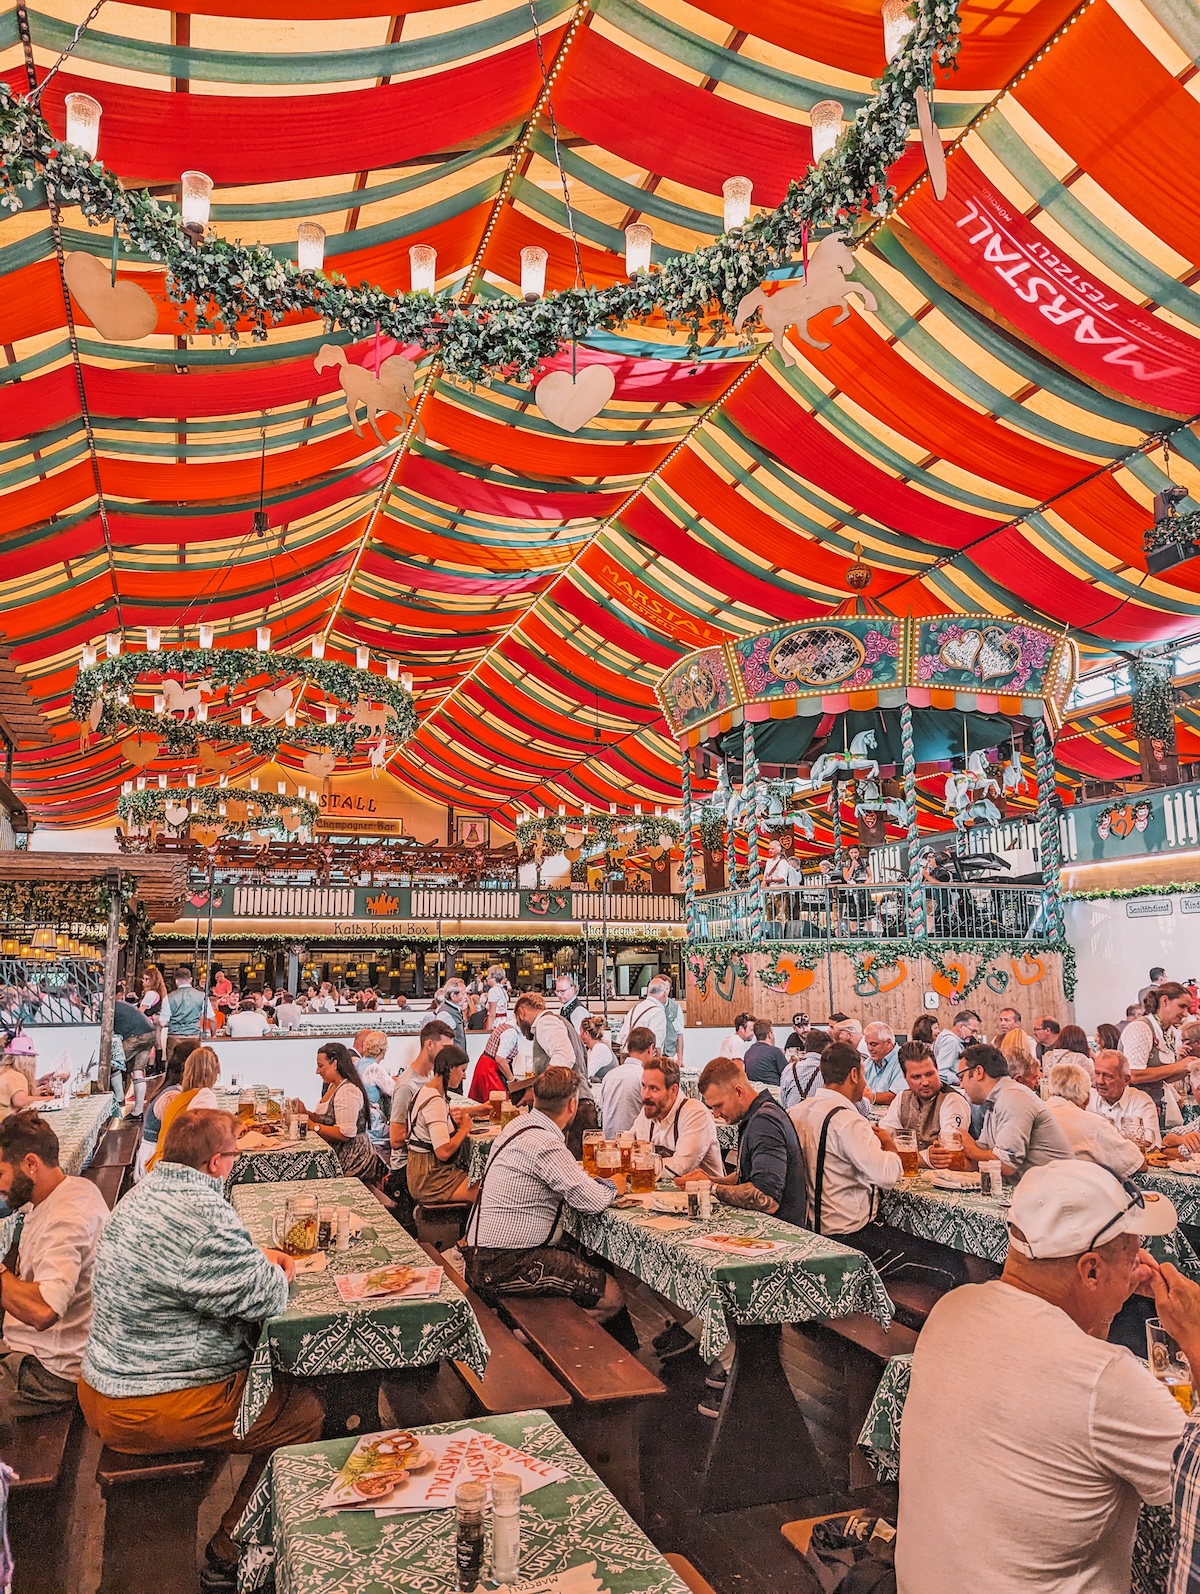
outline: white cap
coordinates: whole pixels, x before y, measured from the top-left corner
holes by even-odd
[[[1016,1187],[1008,1215],[1011,1245],[1024,1255],[1039,1260],[1078,1256],[1123,1234],[1160,1235],[1174,1231],[1178,1221],[1176,1209],[1169,1199],[1118,1179],[1102,1167],[1088,1161],[1060,1159],[1027,1170]]]

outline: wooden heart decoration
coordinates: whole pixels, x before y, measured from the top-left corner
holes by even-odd
[[[135,767],[144,768],[153,762],[159,755],[160,745],[157,739],[148,736],[136,735],[127,739],[119,744],[120,750],[128,762]]]
[[[1022,985],[1029,985],[1039,982],[1044,976],[1044,966],[1040,959],[1024,952],[1019,958],[1012,956],[1011,961],[1014,975],[1018,983]],[[1032,965],[1033,973],[1024,972]]]
[[[781,988],[786,995],[796,995],[813,985],[815,978],[815,970],[801,966],[793,955],[783,954],[776,959],[775,974],[782,977],[784,982]]]
[[[231,821],[237,823],[245,822],[248,817],[248,804],[241,800],[230,800],[226,806],[226,817]]]
[[[967,972],[964,966],[953,958],[946,957],[945,962],[947,972],[935,971],[932,976],[931,983],[935,991],[944,998],[951,999],[957,997],[967,981]]]
[[[154,332],[157,326],[158,310],[152,297],[137,284],[127,279],[119,279],[115,285],[111,281],[110,266],[91,254],[77,252],[67,255],[64,269],[68,287],[76,303],[101,337],[111,342],[130,342],[142,339]]]
[[[302,823],[300,815],[288,812],[279,816],[284,829],[290,834],[298,831]]]
[[[327,749],[319,753],[306,754],[302,761],[302,765],[306,773],[323,780],[329,778],[333,773],[337,763],[336,754],[331,750]]]
[[[935,197],[939,202],[945,199],[947,191],[947,177],[945,152],[933,118],[933,114],[925,87],[918,85],[915,96],[921,140],[931,184]]]
[[[990,628],[984,633],[983,644],[978,654],[977,671],[982,681],[1004,678],[1014,673],[1021,663],[1020,648],[998,628]]]
[[[292,688],[265,689],[259,692],[255,699],[255,705],[259,712],[269,721],[281,720],[292,706],[293,696]]]
[[[579,369],[574,377],[567,371],[556,371],[542,378],[535,390],[535,401],[540,412],[559,429],[573,434],[599,415],[615,391],[615,378],[611,368],[600,363]]]
[[[961,636],[947,640],[940,649],[940,658],[948,667],[969,673],[973,672],[976,660],[984,643],[984,638],[978,630],[971,629],[963,632]]]
[[[202,827],[194,827],[192,831],[192,839],[206,849],[213,846],[223,833],[223,826],[206,826]]]
[[[164,817],[168,823],[174,826],[182,826],[187,820],[189,816],[189,810],[187,806],[182,804],[169,803],[163,808]]]

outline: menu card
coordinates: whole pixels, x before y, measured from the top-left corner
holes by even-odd
[[[357,1443],[322,1501],[322,1510],[372,1509],[380,1516],[453,1507],[457,1483],[465,1477],[483,1483],[489,1490],[493,1471],[509,1472],[521,1478],[523,1495],[567,1477],[565,1470],[520,1451],[489,1434],[468,1427],[451,1434],[418,1436],[398,1429],[364,1437]]]

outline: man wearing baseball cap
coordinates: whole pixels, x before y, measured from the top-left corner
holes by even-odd
[[[1184,1414],[1167,1389],[1126,1348],[1106,1342],[1110,1324],[1128,1297],[1157,1271],[1141,1248],[1141,1236],[1171,1233],[1178,1222],[1173,1204],[1083,1160],[1058,1160],[1028,1169],[1013,1193],[1008,1222],[1011,1243],[1001,1279],[954,1289],[936,1303],[918,1339],[901,1429],[899,1517],[896,1562],[898,1594],[959,1594],[974,1587],[992,1594],[1024,1594],[1040,1588],[1059,1594],[1129,1594],[1133,1541],[1140,1502],[1170,1502],[1172,1454],[1183,1430]]]

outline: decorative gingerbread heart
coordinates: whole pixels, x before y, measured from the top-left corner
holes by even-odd
[[[212,847],[221,836],[224,826],[204,826],[202,827],[194,827],[191,833],[191,839],[206,849]]]
[[[76,304],[103,339],[114,342],[130,342],[142,339],[155,331],[158,318],[157,306],[149,294],[137,284],[127,279],[120,279],[115,285],[111,282],[110,267],[92,254],[77,252],[66,256],[64,271],[68,286]]]
[[[973,629],[963,632],[961,636],[947,640],[940,649],[940,658],[947,667],[969,673],[973,672],[976,660],[984,643],[984,638],[978,630]]]
[[[297,814],[288,812],[281,815],[280,819],[284,829],[290,834],[298,831],[302,823],[301,817]]]
[[[144,768],[153,762],[159,755],[160,745],[156,738],[138,734],[127,739],[119,744],[120,750],[128,762],[135,767]]]
[[[255,705],[259,712],[270,722],[282,719],[292,706],[293,692],[291,688],[262,689],[255,698]]]
[[[164,817],[169,824],[178,827],[183,825],[189,817],[189,809],[185,804],[167,803],[163,809]]]
[[[593,364],[578,370],[574,378],[566,370],[553,372],[541,379],[535,390],[535,401],[541,413],[558,428],[569,433],[575,433],[598,415],[612,396],[615,388],[615,378],[611,368],[602,364]]]
[[[333,774],[337,760],[336,755],[331,749],[326,749],[319,753],[306,754],[302,761],[302,765],[306,773],[322,780],[329,778]]]
[[[967,972],[964,966],[953,958],[947,957],[945,961],[946,973],[937,970],[932,974],[931,983],[935,991],[945,998],[950,999],[957,996],[967,981]]]
[[[809,988],[815,980],[815,970],[802,967],[793,955],[783,954],[776,959],[774,973],[781,977],[785,980],[781,988],[786,995],[795,995]]]
[[[1019,647],[998,628],[989,628],[984,635],[983,645],[979,652],[976,669],[980,679],[984,681],[1004,678],[1014,673],[1020,664],[1021,658]]]
[[[1019,960],[1015,956],[1010,959],[1015,977],[1018,983],[1022,985],[1029,985],[1039,982],[1044,976],[1044,966],[1040,959],[1027,953],[1022,953]],[[1031,965],[1034,972],[1030,974],[1023,972]],[[1018,960],[1022,966],[1018,967]]]

